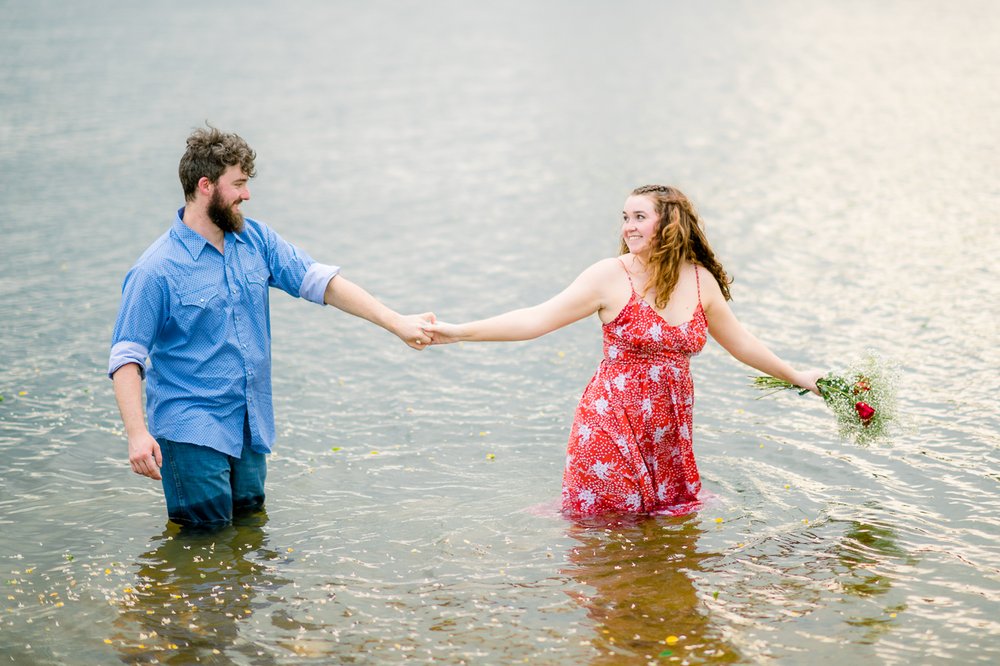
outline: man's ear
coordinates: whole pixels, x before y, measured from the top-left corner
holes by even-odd
[[[211,196],[212,190],[214,184],[211,180],[204,176],[198,180],[197,186],[197,190],[202,194],[206,196]]]

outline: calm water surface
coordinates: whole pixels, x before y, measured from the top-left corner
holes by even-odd
[[[0,196],[3,201],[0,297],[0,661],[18,664],[563,663],[987,664],[1000,662],[1000,548],[997,267],[1000,10],[993,2],[623,2],[249,3],[47,3],[0,3]],[[259,153],[248,211],[401,311],[431,310],[453,321],[547,299],[590,263],[615,251],[618,211],[629,188],[652,181],[677,184],[697,201],[718,254],[736,279],[734,308],[748,327],[795,365],[836,368],[871,348],[900,361],[902,425],[888,446],[865,449],[837,440],[833,420],[819,400],[791,395],[757,401],[744,369],[713,344],[693,362],[698,399],[696,447],[707,500],[697,514],[614,523],[565,521],[555,511],[571,413],[601,354],[596,317],[532,343],[409,350],[388,335],[354,319],[276,294],[272,313],[278,446],[270,466],[267,515],[209,536],[180,535],[167,525],[159,487],[132,472],[105,367],[122,276],[182,203],[175,169],[188,131],[206,120],[244,135]]]

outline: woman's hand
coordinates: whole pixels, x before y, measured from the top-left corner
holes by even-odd
[[[434,345],[443,344],[454,343],[462,340],[463,326],[459,324],[453,324],[445,322],[438,321],[423,325],[423,330],[432,338],[430,344]]]
[[[792,382],[796,385],[809,390],[817,395],[821,395],[816,383],[819,378],[823,377],[828,373],[820,370],[807,370],[795,372],[795,378]]]

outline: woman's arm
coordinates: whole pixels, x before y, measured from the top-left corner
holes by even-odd
[[[534,339],[588,316],[605,307],[610,285],[614,278],[612,270],[622,272],[615,259],[607,259],[596,263],[585,270],[564,290],[552,298],[538,305],[511,311],[489,318],[462,324],[436,323],[424,327],[426,331],[433,333],[433,345],[463,341],[516,341]]]
[[[757,338],[743,327],[727,303],[714,279],[702,281],[703,295],[703,304],[708,322],[709,332],[715,340],[735,358],[765,374],[781,379],[819,394],[815,381],[826,373],[817,370],[797,371],[772,352]]]

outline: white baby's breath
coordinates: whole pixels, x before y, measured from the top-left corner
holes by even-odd
[[[869,350],[863,358],[847,367],[844,371],[830,374],[816,381],[824,400],[836,416],[840,436],[863,446],[879,441],[884,441],[889,435],[897,415],[896,402],[896,388],[899,376],[898,365]],[[772,393],[797,388],[801,394],[807,393],[807,390],[771,376],[759,376],[753,379],[755,387]]]

